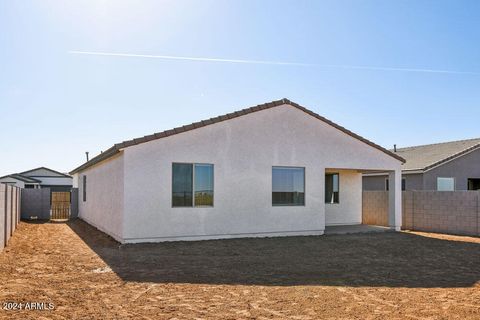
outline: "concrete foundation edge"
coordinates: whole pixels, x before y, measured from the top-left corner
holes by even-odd
[[[261,238],[278,237],[301,236],[319,236],[324,235],[324,230],[312,230],[310,231],[303,231],[281,232],[254,233],[236,234],[211,235],[189,236],[167,237],[141,238],[130,238],[124,239],[123,243],[129,244],[142,243],[156,243],[160,242],[181,241],[190,241],[213,240],[227,239],[246,238]]]

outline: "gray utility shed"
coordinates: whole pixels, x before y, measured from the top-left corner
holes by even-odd
[[[402,186],[404,190],[435,190],[444,191],[467,190],[480,190],[480,138],[474,139],[449,142],[403,148],[392,150],[398,155],[407,160],[403,166],[402,173]],[[383,173],[370,173],[363,176],[363,190],[368,191],[388,190],[389,185],[388,176]]]

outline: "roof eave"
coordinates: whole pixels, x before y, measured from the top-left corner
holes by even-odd
[[[439,161],[428,166],[423,169],[426,172],[436,168],[444,164],[454,160],[465,155],[478,149],[480,149],[480,144],[478,144],[459,152]]]
[[[153,134],[142,137],[124,141],[115,145],[106,151],[98,155],[70,172],[71,175],[75,174],[112,156],[121,151],[121,149],[170,136],[193,130],[213,124],[225,121],[232,119],[255,112],[272,108],[273,107],[284,105],[289,105],[298,109],[326,123],[348,135],[368,145],[377,149],[399,161],[403,164],[407,162],[405,159],[398,155],[374,143],[367,139],[362,137],[324,117],[298,104],[293,102],[285,98],[283,99],[262,104],[205,120]]]
[[[86,162],[80,166],[74,169],[70,172],[68,173],[71,175],[75,174],[88,168],[107,159],[120,152],[120,149],[116,147],[116,145],[103,152]]]

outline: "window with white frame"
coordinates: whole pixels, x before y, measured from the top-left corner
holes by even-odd
[[[440,177],[438,178],[437,179],[437,190],[440,191],[455,191],[455,178],[450,177],[446,178],[444,177]]]

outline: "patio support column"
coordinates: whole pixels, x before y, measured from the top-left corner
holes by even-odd
[[[397,169],[397,170],[389,172],[389,214],[388,219],[389,227],[397,231],[401,231],[402,219],[402,174],[401,169]]]

